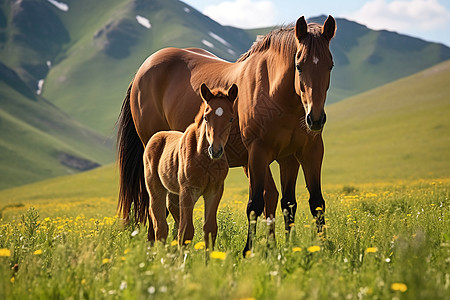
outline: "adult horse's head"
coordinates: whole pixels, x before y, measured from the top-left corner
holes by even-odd
[[[200,91],[201,96],[204,102],[203,121],[205,123],[206,131],[206,138],[209,144],[208,152],[211,159],[219,159],[222,157],[226,143],[227,143],[230,132],[233,119],[233,103],[238,94],[238,87],[234,84],[229,88],[227,92],[219,89],[216,89],[212,91],[203,83],[201,86]]]
[[[297,51],[295,59],[296,70],[295,81],[295,86],[296,92],[301,98],[305,111],[305,118],[306,124],[311,131],[321,131],[326,121],[326,116],[324,109],[327,91],[329,87],[331,71],[333,67],[333,61],[331,53],[329,49],[330,40],[334,37],[336,28],[334,17],[329,16],[322,26],[315,24],[307,24],[303,16],[297,20],[295,28],[295,34],[297,41]]]

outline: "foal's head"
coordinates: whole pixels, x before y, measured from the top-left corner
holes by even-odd
[[[326,121],[326,115],[324,111],[326,96],[330,81],[330,74],[333,67],[333,61],[329,46],[330,40],[334,37],[336,27],[334,18],[330,15],[323,25],[313,24],[307,25],[303,16],[296,21],[295,34],[297,41],[297,51],[295,59],[296,68],[295,83],[296,93],[301,96],[306,115],[305,120],[309,129],[315,131],[320,131],[323,127]]]
[[[200,94],[204,102],[202,106],[204,108],[202,112],[204,126],[206,127],[206,137],[209,144],[208,152],[211,159],[219,159],[222,157],[230,132],[234,114],[233,109],[233,104],[238,94],[238,88],[234,83],[227,91],[219,89],[210,90],[203,82],[200,89]]]

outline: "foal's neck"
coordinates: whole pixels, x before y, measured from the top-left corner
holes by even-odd
[[[196,128],[196,132],[197,148],[196,146],[197,151],[195,151],[199,154],[207,154],[207,149],[209,145],[209,144],[206,137],[206,126],[205,121],[202,121],[200,125]]]

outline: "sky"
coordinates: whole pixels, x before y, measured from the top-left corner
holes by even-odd
[[[384,29],[434,42],[442,43],[450,47],[450,0],[371,0],[367,1],[361,0],[310,0],[306,1],[302,0],[181,0],[223,25],[229,25],[246,29],[294,23],[301,16],[305,16],[306,19],[320,15],[332,15],[333,17],[344,18],[354,21],[376,30]]]

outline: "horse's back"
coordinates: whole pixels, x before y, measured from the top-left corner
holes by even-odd
[[[202,101],[198,94],[198,90],[202,82],[207,80],[213,75],[204,69],[211,65],[227,63],[205,50],[196,48],[181,49],[175,48],[165,48],[154,53],[142,64],[135,76],[133,83],[130,102],[133,118],[136,125],[136,129],[144,145],[155,132],[166,130],[176,130],[183,131],[192,123]]]

